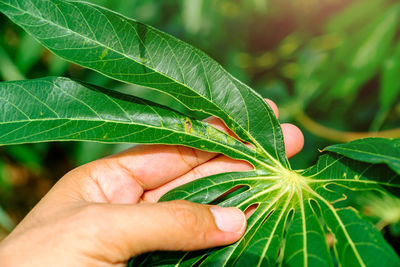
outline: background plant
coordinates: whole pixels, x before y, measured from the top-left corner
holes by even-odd
[[[304,116],[299,115],[302,108],[309,106],[306,113],[315,115],[320,113],[325,125],[334,125],[335,129],[341,128],[348,131],[355,130],[359,130],[366,131],[371,126],[368,122],[372,118],[377,105],[376,101],[378,90],[371,94],[371,87],[375,87],[380,73],[383,67],[382,62],[386,62],[384,58],[394,55],[390,51],[395,51],[396,43],[396,14],[397,10],[394,2],[388,1],[375,2],[376,5],[370,4],[370,8],[365,2],[356,4],[350,3],[341,3],[329,6],[317,6],[314,14],[319,14],[323,8],[332,13],[331,8],[336,7],[344,17],[352,17],[346,26],[339,23],[345,24],[338,14],[337,23],[331,23],[340,27],[323,29],[319,32],[299,30],[294,32],[289,31],[286,35],[281,37],[282,43],[276,42],[276,47],[271,47],[265,52],[261,52],[263,43],[251,38],[259,37],[255,27],[253,35],[247,32],[249,28],[253,29],[254,27],[243,27],[243,33],[242,37],[236,30],[241,28],[237,25],[259,25],[259,29],[265,30],[265,25],[256,22],[262,18],[267,18],[272,15],[277,16],[275,10],[284,10],[282,17],[286,17],[291,14],[292,5],[270,2],[270,13],[263,14],[262,12],[256,16],[255,22],[251,24],[254,10],[254,2],[242,3],[247,7],[246,12],[240,13],[236,13],[234,19],[228,15],[235,14],[235,6],[238,8],[237,4],[229,4],[229,2],[222,2],[220,9],[215,9],[213,5],[211,10],[223,10],[220,12],[228,17],[225,21],[223,30],[229,29],[229,23],[236,32],[238,47],[231,45],[236,41],[229,40],[229,47],[240,51],[231,51],[226,48],[227,35],[232,36],[228,31],[225,36],[222,31],[215,30],[212,25],[192,26],[185,24],[187,33],[179,32],[180,27],[172,22],[170,24],[162,22],[163,28],[169,28],[170,32],[174,33],[178,30],[177,36],[181,36],[190,41],[194,40],[195,36],[207,36],[208,33],[220,38],[205,38],[198,42],[203,48],[207,50],[207,46],[215,48],[214,56],[221,62],[224,62],[228,69],[243,79],[250,81],[254,86],[268,90],[265,94],[270,97],[274,95],[281,101],[283,106],[287,107],[284,111],[284,118],[288,118],[293,117],[304,123]],[[43,175],[40,158],[37,153],[31,153],[36,150],[43,155],[59,152],[52,147],[49,152],[47,145],[35,145],[35,150],[32,150],[32,145],[28,149],[21,147],[13,148],[6,148],[7,152],[4,155],[7,167],[3,168],[7,172],[18,171],[17,177],[22,175],[19,168],[12,169],[9,159],[25,162],[29,164],[29,172],[38,175]],[[373,124],[375,128],[382,122],[382,117],[386,118],[383,128],[392,129],[398,125],[398,115],[396,115],[396,91],[398,87],[396,84],[396,79],[391,79],[391,82],[386,82],[386,87],[382,85],[382,92],[390,92],[391,97],[381,97],[381,99],[390,99],[392,103],[382,105],[383,110],[374,113],[379,115]],[[359,80],[354,87],[346,90],[345,94],[347,101],[346,105],[341,103],[339,110],[330,108],[336,106],[340,97],[333,97],[332,94],[320,93],[332,89],[330,85],[332,80],[342,82],[355,77]],[[337,66],[331,63],[333,58],[338,57],[337,54],[347,55],[350,54],[358,54],[354,52],[359,50],[365,65],[375,65],[361,68],[354,70],[350,68],[353,66]],[[93,74],[91,82],[96,81],[97,84],[105,86],[112,86],[113,84],[107,79],[102,78],[96,74],[84,71],[73,66],[69,71],[75,77],[80,77],[88,81]],[[375,18],[373,26],[369,26],[368,29],[363,31],[365,36],[359,37],[353,42],[350,37],[364,25],[365,18],[368,14],[372,14]],[[139,5],[145,6],[151,11],[150,7],[161,6],[163,11],[168,10],[168,7],[175,8],[179,7],[178,3],[156,4],[150,1]],[[10,79],[20,79],[22,75],[18,74],[18,68],[11,68],[13,59],[17,56],[11,56],[11,59],[7,61],[7,57],[2,57],[8,65],[4,68],[7,72],[12,74],[14,69],[14,75],[20,75]],[[386,38],[377,37],[376,32],[381,33],[379,30],[375,31],[370,29],[378,28],[383,18],[393,18],[385,20],[384,29],[391,29]],[[312,138],[307,138],[314,147],[306,150],[311,155],[302,158],[314,160],[315,157],[313,153],[317,153],[315,147],[322,147],[323,141],[314,142]],[[300,28],[298,29],[309,28],[304,26],[316,22],[310,19],[309,24],[303,21],[302,23],[293,23]],[[151,95],[146,91],[142,91],[142,95],[151,99],[156,99],[158,96]],[[47,62],[39,56],[35,59],[40,60],[38,64],[45,67]],[[108,146],[95,146],[100,150],[100,154],[104,153],[103,148],[107,150],[112,149]],[[185,12],[190,12],[188,3],[182,3],[182,9]],[[311,18],[312,14],[296,14],[294,18],[300,17]],[[55,60],[55,66],[68,66],[60,60]],[[396,60],[394,64],[388,64],[392,72],[396,73]],[[171,99],[166,98],[156,100],[163,103],[170,103]],[[361,48],[366,47],[365,43],[375,45],[363,52]],[[380,57],[376,57],[374,51],[379,48],[385,52],[379,53]],[[7,192],[13,189],[6,180],[4,188],[8,187]],[[215,15],[215,21],[222,20],[220,15],[217,11]],[[349,40],[344,44],[337,35],[341,34],[345,37],[341,39]],[[334,78],[325,77],[319,73],[321,70]],[[44,76],[37,73],[24,76],[33,77]],[[338,119],[343,117],[355,119],[349,119],[340,123]],[[373,57],[378,59],[372,61],[367,57],[372,53]],[[264,43],[269,45],[273,42],[265,38]],[[244,40],[243,35],[247,36],[249,41],[247,45]],[[5,53],[12,54],[10,49],[6,46]],[[338,63],[344,64],[347,60],[340,60],[339,56]],[[203,16],[208,12],[201,12],[197,16]],[[297,160],[294,164],[305,166]],[[302,7],[301,1],[299,2],[295,7]],[[205,40],[216,40],[208,43],[204,44]],[[369,109],[369,112],[358,112],[364,109]],[[359,118],[360,114],[366,114],[364,118]],[[205,6],[202,8],[207,8],[207,3],[200,3]],[[141,14],[151,14],[151,12],[141,12]],[[50,186],[51,182],[49,181],[44,187]],[[358,12],[363,14],[357,16],[353,16]],[[344,73],[342,68],[350,69]],[[365,91],[368,93],[369,97],[365,98]],[[277,34],[270,33],[275,39]],[[329,46],[321,49],[322,44]],[[392,77],[388,73],[383,77]],[[321,32],[328,32],[320,37]],[[259,11],[263,11],[265,9],[255,8]],[[123,10],[131,10],[128,8],[122,7]],[[340,32],[340,34],[334,33],[330,34],[334,31]],[[329,17],[334,21],[335,16]],[[183,19],[189,15],[182,15]],[[337,75],[343,78],[336,79]],[[337,90],[335,90],[333,95],[337,94]],[[358,107],[360,100],[362,100],[359,108]],[[230,12],[224,13],[226,10],[230,10]],[[319,35],[315,39],[313,35]],[[212,49],[210,48],[210,53],[213,54]],[[248,49],[250,53],[243,51]],[[390,90],[388,88],[387,84],[390,84]],[[360,89],[358,96],[356,91]],[[82,157],[82,153],[76,153]],[[25,60],[28,60],[24,57],[19,56]],[[268,89],[264,88],[266,83]],[[51,176],[54,174],[49,174],[45,176]],[[27,47],[34,47],[32,44]],[[300,64],[307,64],[304,67]],[[10,38],[6,38],[8,43]],[[375,105],[370,105],[372,101]],[[349,45],[355,42],[355,45]],[[366,74],[362,73],[364,69]],[[289,54],[284,57],[285,53]],[[37,67],[32,70],[36,71]],[[168,21],[168,17],[164,20]],[[24,51],[22,47],[20,51]],[[288,53],[291,49],[292,53]],[[349,126],[345,125],[348,122]]]

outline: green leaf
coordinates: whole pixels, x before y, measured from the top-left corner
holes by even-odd
[[[202,253],[196,252],[168,254],[156,252],[140,256],[131,262],[131,266],[173,266],[179,262],[180,266],[263,266],[281,265],[294,266],[333,266],[337,264],[344,266],[396,266],[400,264],[399,258],[377,230],[356,211],[346,203],[346,199],[354,191],[364,191],[371,190],[386,192],[384,188],[395,190],[399,196],[400,176],[383,166],[364,163],[333,154],[324,154],[314,167],[300,173],[291,172],[278,176],[272,173],[255,171],[238,173],[221,174],[201,179],[180,187],[166,194],[161,200],[183,199],[206,204],[218,204],[222,206],[235,206],[243,210],[253,205],[258,205],[255,211],[248,220],[247,230],[243,238],[235,244],[226,247],[207,250]],[[222,202],[218,202],[219,197],[225,192],[243,185],[247,190],[232,195]]]
[[[10,232],[15,226],[15,224],[5,210],[0,206],[0,226],[8,232]]]
[[[4,150],[6,154],[17,162],[22,165],[28,169],[33,173],[38,174],[43,167],[43,159],[38,150],[34,149],[32,145],[26,145],[24,146],[13,146],[5,147]]]
[[[398,43],[392,53],[389,53],[389,55],[384,62],[382,67],[381,74],[379,94],[379,98],[380,108],[371,124],[370,131],[379,131],[389,113],[390,110],[400,95],[400,79],[398,78],[400,74],[400,43]]]
[[[389,110],[393,104],[394,104],[400,93],[400,78],[399,80],[400,72],[400,42],[396,47],[394,54],[391,54],[386,61],[383,67],[382,73],[380,93],[379,98],[382,110]]]
[[[182,17],[183,23],[186,29],[190,34],[194,34],[198,33],[201,29],[203,21],[204,21],[203,6],[203,0],[182,0]]]
[[[0,47],[0,75],[3,80],[9,81],[14,80],[25,79],[24,75],[20,72],[18,68],[14,63],[5,50],[1,45]]]
[[[339,144],[328,147],[324,150],[334,152],[353,159],[374,164],[386,164],[394,171],[400,174],[400,139],[371,138],[362,139],[353,141],[345,144]]]
[[[39,80],[0,83],[0,100],[3,112],[0,116],[0,145],[33,142],[79,140],[113,143],[144,143],[177,144],[224,154],[232,158],[246,160],[254,166],[254,171],[221,174],[197,180],[167,193],[161,200],[184,199],[200,203],[237,207],[244,211],[255,206],[255,212],[249,217],[247,230],[243,238],[229,246],[193,252],[157,252],[139,256],[129,263],[133,266],[267,266],[273,265],[301,266],[400,266],[400,259],[378,231],[351,206],[350,199],[354,192],[376,191],[383,195],[400,195],[400,176],[385,165],[386,161],[375,161],[370,157],[363,163],[358,154],[356,160],[330,151],[320,157],[315,166],[303,171],[291,171],[285,155],[281,128],[271,109],[257,93],[231,76],[214,61],[198,50],[162,32],[98,6],[82,2],[54,0],[0,0],[0,10],[60,57],[97,71],[116,80],[148,87],[170,95],[188,109],[219,117],[239,136],[240,141],[203,122],[166,107],[125,94],[64,78],[44,78]],[[381,149],[375,157],[387,158],[391,156],[392,150]],[[252,143],[252,149],[241,141]],[[363,140],[366,144],[375,140]]]
[[[400,6],[398,5],[393,6],[386,12],[381,16],[380,16],[371,29],[367,30],[372,30],[359,45],[359,49],[351,60],[351,65],[352,69],[357,70],[363,69],[370,65],[377,64],[377,62],[382,62],[382,58],[385,54],[385,51],[389,48],[397,29],[399,18],[399,14]]]
[[[54,55],[51,55],[49,59],[48,67],[49,69],[49,75],[56,76],[58,76],[64,74],[67,70],[70,64],[66,61]]]
[[[257,150],[270,160],[270,164],[281,164],[285,167],[289,164],[285,155],[282,134],[279,124],[271,109],[259,95],[225,71],[221,66],[202,52],[189,45],[153,28],[93,4],[81,2],[54,0],[0,0],[0,10],[12,20],[32,35],[51,51],[63,58],[91,69],[117,80],[149,87],[166,93],[174,97],[191,110],[201,111],[221,118],[242,140],[252,143]]]
[[[223,153],[233,158],[244,159],[255,165],[266,165],[266,161],[260,161],[261,157],[252,150],[234,138],[229,136],[204,122],[198,121],[167,108],[130,96],[73,81],[66,78],[50,77],[36,80],[0,83],[0,104],[4,112],[0,117],[0,145],[53,141],[84,140],[111,143],[141,143],[180,144],[200,149]]]
[[[349,38],[354,44],[343,45],[341,50],[337,52],[337,62],[345,68],[345,73],[332,87],[331,94],[336,97],[344,97],[355,93],[360,86],[374,75],[378,69],[383,63],[398,28],[400,5],[396,4],[379,16],[359,33],[355,35],[356,38]]]
[[[22,38],[21,39],[16,52],[16,64],[21,72],[25,74],[38,62],[43,51],[43,47],[34,39],[31,36],[24,32],[20,38]],[[27,54],[26,51],[30,51]]]
[[[371,18],[376,16],[376,14],[382,12],[383,7],[386,8],[382,3],[382,0],[361,0],[355,1],[349,3],[344,10],[332,17],[325,27],[328,31],[335,32],[344,32],[356,26],[365,25],[365,22]]]

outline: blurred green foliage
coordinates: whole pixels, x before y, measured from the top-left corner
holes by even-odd
[[[316,159],[319,149],[350,136],[349,132],[389,131],[389,135],[399,136],[398,131],[391,131],[400,127],[400,5],[397,0],[236,0],[178,0],[172,1],[140,0],[132,1],[104,0],[91,0],[91,2],[108,7],[125,15],[154,26],[200,48],[212,56],[234,75],[277,103],[280,108],[280,121],[296,123],[305,133],[306,143],[303,151],[291,160],[293,167],[302,168],[311,164]],[[0,226],[6,234],[61,176],[72,168],[104,156],[126,149],[130,145],[111,145],[80,142],[82,143],[63,143],[35,144],[0,148]],[[0,15],[0,80],[12,80],[57,75],[72,77],[102,86],[124,91],[128,85],[120,84],[94,72],[66,62],[50,53],[28,35],[4,17]],[[137,86],[136,95],[164,104],[172,103],[183,111],[187,112],[169,97]],[[335,136],[329,135],[326,129],[341,131]]]

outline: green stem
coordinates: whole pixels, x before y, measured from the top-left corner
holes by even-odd
[[[303,127],[308,131],[317,136],[325,139],[337,142],[347,142],[359,139],[371,137],[396,138],[400,138],[400,128],[396,128],[391,130],[371,132],[351,132],[341,131],[329,128],[320,124],[312,119],[306,114],[303,112],[299,112],[295,117],[299,124]]]

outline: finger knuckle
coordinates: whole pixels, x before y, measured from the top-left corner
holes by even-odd
[[[182,229],[189,232],[198,231],[201,225],[201,220],[199,215],[198,217],[198,212],[196,208],[191,204],[189,202],[180,200],[181,201],[174,201],[170,207],[170,211],[177,222]]]
[[[195,149],[188,147],[184,147],[176,146],[177,151],[182,161],[191,169],[199,165],[199,157]]]

